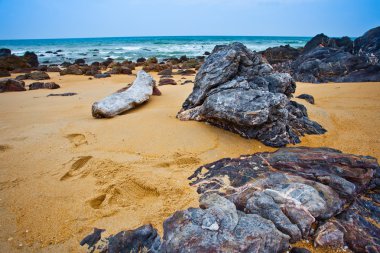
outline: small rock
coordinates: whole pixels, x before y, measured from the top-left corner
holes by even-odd
[[[159,84],[159,86],[166,85],[177,85],[176,81],[173,79],[160,79]]]
[[[314,104],[314,97],[312,95],[306,94],[302,94],[296,97],[302,99],[303,99],[310,103],[310,104]]]

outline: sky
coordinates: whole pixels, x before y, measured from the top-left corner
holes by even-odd
[[[330,36],[361,36],[365,31],[380,25],[380,0],[0,0],[0,39],[76,38],[103,37],[148,36],[222,35],[267,36],[313,36],[322,32]]]

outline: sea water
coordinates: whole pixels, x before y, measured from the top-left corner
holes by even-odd
[[[311,37],[287,37],[265,36],[182,36],[174,37],[127,37],[105,38],[86,38],[64,39],[2,40],[0,40],[0,48],[10,48],[15,55],[22,55],[27,51],[34,51],[39,57],[40,63],[51,64],[61,63],[65,61],[73,62],[75,59],[82,58],[89,63],[96,61],[103,61],[108,58],[112,58],[118,61],[133,60],[142,57],[148,58],[153,56],[157,57],[161,60],[166,58],[175,57],[179,57],[185,55],[189,57],[201,56],[207,51],[211,52],[216,45],[228,44],[234,42],[242,42],[249,48],[255,51],[261,51],[271,47],[283,45],[289,45],[296,48],[304,46]],[[54,54],[58,50],[63,51]],[[54,53],[46,53],[51,50]]]

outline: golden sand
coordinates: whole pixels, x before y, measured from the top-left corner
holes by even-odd
[[[163,96],[152,96],[149,102],[121,116],[111,119],[94,119],[91,115],[91,104],[123,87],[134,80],[133,76],[115,75],[110,78],[89,80],[86,76],[60,76],[54,73],[48,73],[63,88],[56,90],[41,90],[0,94],[0,248],[5,252],[86,252],[79,248],[79,241],[95,227],[106,229],[108,234],[118,232],[123,229],[132,229],[151,222],[162,234],[162,222],[175,211],[198,205],[198,196],[194,188],[190,187],[187,179],[199,165],[225,157],[236,157],[243,154],[276,150],[253,140],[247,140],[229,132],[198,122],[180,122],[175,117],[182,103],[192,90],[192,84],[159,87]],[[323,125],[329,131],[325,135],[303,137],[301,146],[326,146],[340,149],[345,152],[380,157],[380,83],[356,83],[352,84],[298,84],[297,94],[306,93],[315,96],[316,104],[311,106],[304,100],[297,100],[308,107],[310,117]],[[48,93],[75,92],[79,94],[71,97],[45,97]],[[176,81],[183,81],[180,76],[175,76]]]

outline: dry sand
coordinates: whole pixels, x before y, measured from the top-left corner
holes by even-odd
[[[164,95],[151,97],[149,102],[126,114],[112,119],[92,119],[91,106],[93,102],[133,82],[134,76],[116,75],[110,78],[89,80],[84,76],[59,76],[53,73],[49,73],[53,80],[62,86],[60,90],[42,90],[0,94],[0,247],[3,252],[86,252],[79,247],[79,241],[95,227],[107,229],[107,233],[114,233],[124,229],[131,229],[150,222],[162,233],[162,222],[175,211],[198,205],[198,197],[194,188],[190,187],[187,179],[199,165],[225,157],[236,157],[243,154],[274,150],[254,140],[247,140],[229,132],[198,122],[181,122],[174,117],[192,88],[192,84],[159,87]],[[356,83],[352,84],[298,84],[297,94],[308,93],[315,97],[316,105],[310,105],[304,100],[297,100],[308,107],[310,117],[323,125],[329,131],[325,135],[303,137],[301,146],[327,146],[340,149],[345,152],[380,157],[380,83]],[[75,97],[45,97],[48,93],[78,92]],[[178,75],[175,80],[182,80]]]

